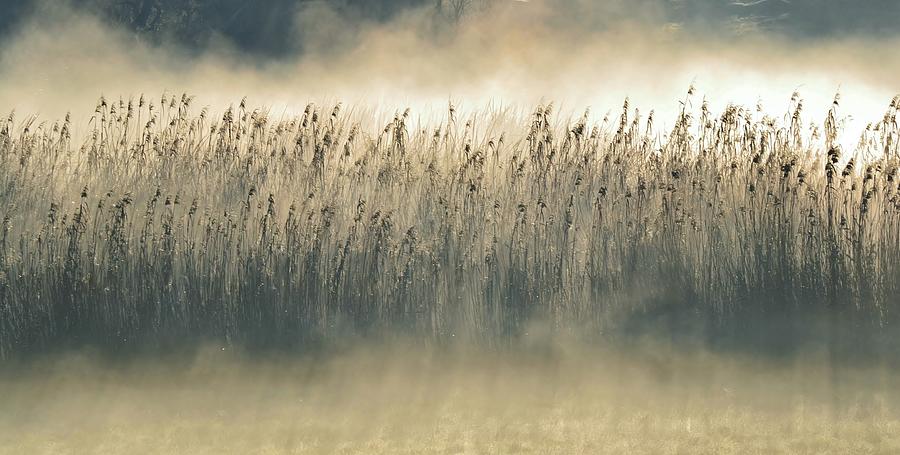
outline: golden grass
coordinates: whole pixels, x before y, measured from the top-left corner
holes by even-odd
[[[135,361],[125,368],[76,357],[49,363],[0,382],[0,453],[19,454],[169,454],[398,454],[591,454],[598,453],[695,454],[892,454],[900,450],[900,411],[895,374],[877,370],[843,372],[841,381],[830,382],[827,365],[814,361],[788,365],[694,353],[680,353],[662,348],[615,351],[555,348],[536,355],[532,350],[487,354],[483,351],[448,352],[408,346],[390,348],[383,346],[354,349],[329,357],[240,360],[215,347],[186,362]]]

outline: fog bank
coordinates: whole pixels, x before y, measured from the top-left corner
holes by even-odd
[[[900,91],[896,81],[900,61],[887,58],[900,42],[890,35],[839,34],[819,39],[802,39],[776,32],[732,33],[680,23],[656,3],[563,1],[555,2],[499,2],[489,9],[474,11],[455,26],[437,23],[431,6],[404,9],[388,21],[358,21],[327,3],[313,2],[284,12],[293,16],[292,39],[303,45],[280,59],[244,52],[227,39],[215,40],[201,51],[144,40],[93,15],[56,4],[40,7],[6,38],[0,57],[0,109],[54,119],[70,111],[83,118],[101,95],[111,99],[186,93],[196,95],[198,105],[210,105],[216,112],[246,96],[255,104],[269,105],[273,112],[301,110],[308,101],[335,102],[384,111],[410,107],[419,112],[445,108],[450,100],[464,109],[477,110],[489,105],[515,106],[527,110],[540,101],[553,101],[574,112],[590,106],[597,117],[620,106],[626,96],[645,113],[655,109],[658,118],[669,122],[691,84],[716,112],[730,102],[754,108],[759,104],[772,115],[784,114],[795,91],[806,100],[804,111],[812,121],[822,119],[837,92],[843,93],[841,115],[849,116],[847,144],[854,141],[867,122],[879,120],[892,97]]]
[[[833,372],[816,356],[788,364],[775,364],[734,356],[725,358],[702,352],[674,351],[658,344],[619,350],[540,342],[503,352],[429,347],[406,343],[359,346],[325,356],[247,358],[215,346],[172,360],[132,359],[128,364],[113,366],[85,354],[68,356],[0,376],[0,453],[122,453],[530,453],[680,453],[808,453],[891,452],[900,449],[900,405],[895,374],[877,370]]]

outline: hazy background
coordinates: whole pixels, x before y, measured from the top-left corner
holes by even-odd
[[[198,103],[218,110],[246,95],[252,103],[270,106],[274,111],[299,109],[309,101],[340,101],[387,110],[409,106],[419,111],[454,101],[464,109],[502,103],[528,109],[541,100],[553,100],[574,112],[590,106],[598,116],[620,105],[626,95],[645,112],[655,108],[660,119],[670,118],[692,82],[715,110],[731,102],[755,107],[759,100],[767,112],[781,115],[795,90],[806,99],[805,112],[814,118],[823,116],[837,90],[843,92],[842,114],[857,118],[848,128],[853,139],[868,121],[878,120],[892,97],[899,92],[900,61],[891,57],[900,40],[893,18],[900,17],[900,4],[892,1],[739,0],[442,0],[274,0],[256,3],[233,0],[32,0],[6,3],[0,26],[0,110],[59,117],[68,111],[85,118],[101,94],[111,98],[186,92],[198,96]]]

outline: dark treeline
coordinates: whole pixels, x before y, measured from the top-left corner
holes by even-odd
[[[67,4],[79,11],[96,15],[111,23],[136,33],[140,38],[154,42],[176,43],[187,49],[202,50],[217,36],[241,50],[264,57],[276,57],[304,50],[303,34],[298,19],[301,14],[329,9],[344,21],[349,33],[363,24],[385,22],[412,8],[435,12],[431,17],[439,23],[453,23],[489,4],[509,4],[528,9],[542,1],[521,2],[514,0],[267,0],[263,2],[250,2],[243,0],[69,0]],[[795,38],[824,39],[852,36],[884,37],[897,34],[896,18],[900,16],[900,3],[890,0],[871,0],[862,4],[847,0],[795,0],[791,2],[725,2],[709,0],[683,0],[679,1],[645,0],[591,2],[584,0],[555,0],[560,6],[554,12],[567,11],[566,17],[574,16],[576,21],[588,21],[591,29],[611,20],[645,19],[677,24],[698,32],[719,36],[731,36],[752,33],[781,33]],[[0,2],[0,39],[12,32],[33,13],[59,7],[67,2],[42,2],[38,0]]]
[[[401,11],[413,8],[434,8],[435,18],[442,21],[456,21],[477,2],[486,0],[268,0],[259,3],[242,0],[70,0],[69,5],[77,11],[92,14],[134,33],[141,39],[157,43],[178,44],[188,49],[203,50],[214,37],[222,38],[241,50],[264,56],[277,56],[301,50],[303,45],[298,28],[297,18],[306,11],[328,9],[353,27],[368,23],[387,21]],[[9,5],[0,5],[0,38],[12,32],[30,16],[52,7],[33,0],[27,0]]]
[[[326,6],[351,19],[353,23],[386,20],[402,9],[422,4],[427,0],[268,0],[262,5],[242,0],[81,0],[85,5],[113,21],[134,30],[151,39],[173,38],[179,42],[194,47],[202,47],[215,33],[224,37],[243,50],[267,54],[279,54],[296,50],[298,45],[294,31],[297,15],[305,8]]]

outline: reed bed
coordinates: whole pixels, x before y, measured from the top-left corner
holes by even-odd
[[[0,359],[87,345],[115,352],[215,341],[245,347],[299,349],[351,337],[390,333],[412,334],[431,341],[463,340],[494,346],[527,336],[536,330],[607,339],[651,334],[723,347],[783,353],[800,346],[826,346],[835,356],[887,355],[898,347],[900,294],[900,132],[896,120],[900,97],[893,100],[883,118],[869,127],[852,152],[840,149],[838,99],[822,125],[804,125],[800,97],[781,120],[734,105],[715,115],[704,102],[692,110],[692,89],[672,127],[663,132],[626,102],[619,113],[592,124],[591,117],[556,118],[552,105],[538,106],[526,119],[488,111],[464,116],[450,105],[440,121],[418,122],[408,109],[378,128],[340,106],[307,106],[301,115],[278,118],[242,102],[213,117],[207,109],[195,110],[188,95],[99,102],[82,139],[73,139],[72,119],[47,124],[10,115],[0,126]]]

